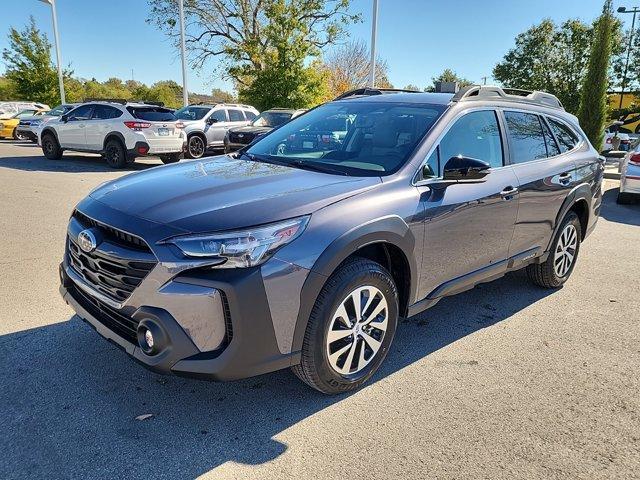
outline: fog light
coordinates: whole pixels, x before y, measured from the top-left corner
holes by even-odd
[[[154,346],[154,340],[153,335],[151,331],[147,329],[144,334],[144,338],[147,346],[150,350],[152,350]]]

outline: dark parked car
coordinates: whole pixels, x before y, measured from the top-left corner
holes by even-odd
[[[399,318],[422,312],[443,298],[524,267],[533,283],[546,288],[559,288],[571,275],[583,241],[595,227],[600,209],[604,159],[590,145],[574,116],[566,112],[554,96],[540,92],[512,94],[497,87],[474,86],[455,94],[387,92],[383,90],[360,90],[307,112],[261,138],[235,158],[223,156],[136,172],[98,187],[76,206],[69,223],[66,250],[60,269],[62,297],[100,333],[153,371],[225,381],[291,367],[299,378],[325,394],[355,390],[375,373],[391,347]],[[335,132],[326,143],[308,132]]]
[[[239,127],[230,128],[227,132],[224,139],[224,149],[225,153],[237,150],[248,145],[256,139],[274,129],[279,127],[293,118],[307,111],[303,109],[296,110],[292,109],[274,108],[263,112],[248,125]]]

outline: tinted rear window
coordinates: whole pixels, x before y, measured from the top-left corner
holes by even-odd
[[[127,109],[132,115],[135,118],[148,121],[175,121],[176,118],[172,111],[168,109],[160,107],[127,107]]]

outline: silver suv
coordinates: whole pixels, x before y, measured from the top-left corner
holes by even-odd
[[[220,149],[224,148],[224,141],[227,131],[233,127],[239,127],[247,125],[260,114],[254,107],[240,104],[216,104],[210,105],[196,104],[187,106],[175,112],[176,117],[184,123],[187,136],[187,142],[186,157],[191,158],[201,158],[207,150],[215,148]]]
[[[237,153],[153,169],[120,178],[99,187],[78,204],[69,221],[65,258],[60,268],[63,298],[93,327],[146,366],[158,372],[221,380],[240,378],[289,367],[307,384],[325,393],[347,392],[361,385],[375,373],[389,351],[399,319],[420,313],[444,298],[524,267],[537,286],[559,289],[571,276],[583,241],[593,231],[599,216],[604,160],[590,144],[574,116],[565,111],[556,97],[540,92],[508,92],[497,87],[475,86],[455,94],[362,90],[313,109],[275,129]]]

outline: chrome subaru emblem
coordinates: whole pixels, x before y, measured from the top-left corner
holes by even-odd
[[[96,249],[97,245],[97,241],[95,236],[91,230],[87,229],[82,231],[78,234],[78,243],[81,250],[88,253]]]
[[[239,134],[238,135],[239,138],[243,138],[244,136],[245,135],[241,133]]]

